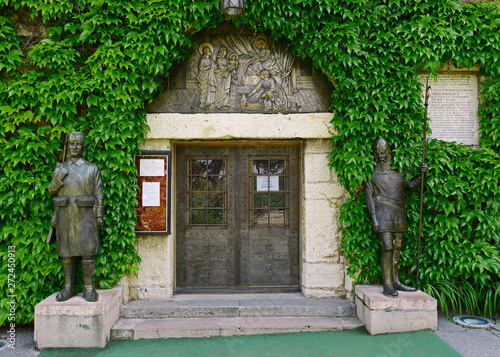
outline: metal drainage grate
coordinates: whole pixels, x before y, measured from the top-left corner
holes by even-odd
[[[467,315],[457,315],[452,318],[455,323],[468,327],[477,328],[488,328],[494,324],[493,321],[487,318]]]

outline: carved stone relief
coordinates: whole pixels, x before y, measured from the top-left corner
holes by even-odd
[[[331,94],[333,87],[326,77],[314,67],[310,59],[300,60],[294,57],[289,48],[289,43],[275,41],[264,34],[245,31],[227,25],[214,31],[195,35],[195,47],[188,54],[185,62],[172,66],[170,77],[162,79],[163,91],[146,109],[151,113],[166,112],[189,113],[248,112],[271,113],[296,113],[328,111],[330,106]]]

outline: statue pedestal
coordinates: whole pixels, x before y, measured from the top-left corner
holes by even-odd
[[[421,291],[413,292],[402,292],[398,291],[399,295],[397,298],[386,297],[382,292],[383,288],[379,285],[357,285],[355,288],[355,302],[357,309],[358,318],[364,323],[368,332],[372,335],[386,333],[403,332],[427,329],[437,330],[437,300]]]
[[[119,286],[109,290],[97,290],[99,297],[98,302],[88,302],[82,297],[81,293],[63,302],[57,302],[55,298],[56,292],[35,306],[35,320],[34,337],[38,348],[55,347],[60,348],[64,347],[71,348],[86,348],[95,347],[104,348],[109,340],[111,328],[118,319],[120,307],[122,303],[122,293],[123,287]]]

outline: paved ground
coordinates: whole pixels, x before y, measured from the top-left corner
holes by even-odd
[[[298,334],[290,334],[190,339],[168,339],[125,341],[111,341],[105,349],[88,349],[78,350],[46,349],[41,352],[35,351],[35,343],[33,339],[33,330],[32,326],[16,327],[15,350],[7,346],[0,348],[0,356],[11,357],[90,357],[95,356],[109,357],[144,356],[151,357],[168,355],[174,357],[199,355],[206,356],[280,356],[308,355],[315,356],[334,356],[347,355],[351,357],[362,356],[378,357],[417,356],[428,357],[435,356],[492,357],[500,355],[500,328],[487,330],[466,328],[455,324],[440,316],[438,323],[439,329],[434,334],[430,330],[390,335],[369,336],[364,330],[339,332],[314,332]],[[0,341],[8,342],[7,328],[3,327],[0,331]]]
[[[496,324],[494,328],[488,329],[472,329],[461,326],[447,320],[446,318],[439,315],[438,318],[438,330],[434,333],[455,349],[461,356],[468,357],[491,357],[500,356],[500,323]]]
[[[5,341],[6,345],[4,347],[0,347],[0,357],[32,357],[36,356],[40,353],[35,350],[34,333],[33,326],[15,326],[15,336],[13,341],[9,341],[11,333],[8,333],[10,327],[3,326],[0,330],[0,343]]]

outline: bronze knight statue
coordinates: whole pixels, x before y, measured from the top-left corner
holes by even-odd
[[[373,149],[377,165],[371,179],[366,183],[365,188],[366,203],[372,219],[373,229],[379,236],[382,254],[381,262],[383,277],[383,293],[388,296],[397,297],[398,291],[416,291],[416,289],[400,283],[398,265],[401,251],[403,246],[404,234],[407,228],[407,218],[405,206],[405,189],[414,190],[421,185],[421,175],[417,176],[408,182],[403,174],[391,169],[391,154],[389,145],[386,140],[378,138],[375,143]],[[428,165],[421,163],[421,171],[424,173],[428,172]]]
[[[76,294],[75,287],[75,274],[77,257],[81,257],[84,284],[83,297],[88,301],[98,301],[98,295],[94,288],[95,256],[100,251],[99,236],[99,229],[103,227],[104,223],[103,187],[100,172],[97,166],[86,160],[83,156],[85,137],[84,132],[70,132],[68,140],[70,158],[61,163],[57,164],[52,180],[49,186],[49,192],[53,197],[55,209],[51,224],[52,228],[55,228],[58,254],[62,259],[65,281],[64,289],[56,297],[57,302],[67,300]]]

